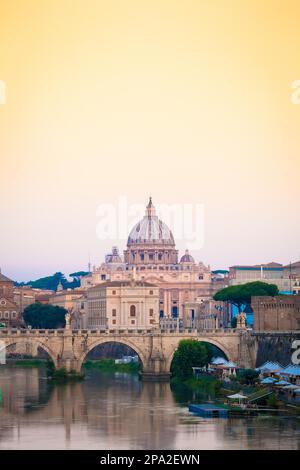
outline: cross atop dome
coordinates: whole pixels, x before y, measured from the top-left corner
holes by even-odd
[[[155,216],[156,214],[155,208],[152,202],[152,198],[150,195],[148,205],[146,207],[146,216],[151,217]]]

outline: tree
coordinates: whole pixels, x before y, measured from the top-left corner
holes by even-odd
[[[257,379],[259,375],[259,372],[255,370],[251,369],[241,369],[237,374],[237,379],[238,379],[240,383],[245,384],[252,385]]]
[[[279,293],[278,287],[275,285],[266,283],[259,281],[238,285],[230,286],[219,291],[213,296],[214,300],[219,301],[225,301],[237,306],[238,310],[241,311],[242,306],[251,306],[251,296],[277,296]]]
[[[23,317],[26,324],[31,326],[32,328],[43,329],[48,329],[65,328],[65,315],[67,312],[67,310],[61,307],[48,304],[35,303],[28,306],[24,309]]]
[[[77,271],[79,272],[70,273],[69,276],[75,278],[79,278],[85,276],[89,274],[89,272],[85,271]]]
[[[43,277],[33,281],[23,282],[18,283],[17,281],[15,284],[17,286],[30,286],[33,288],[44,289],[56,291],[59,283],[61,283],[64,289],[70,288],[72,289],[80,286],[80,277],[85,276],[83,275],[89,274],[85,271],[78,271],[69,275],[74,279],[70,283],[62,272],[57,272],[50,276]]]
[[[187,379],[191,377],[193,373],[192,367],[202,367],[208,364],[208,352],[206,347],[204,344],[192,339],[187,340],[180,340],[179,346],[174,355],[171,368],[172,374],[177,377],[184,379]]]

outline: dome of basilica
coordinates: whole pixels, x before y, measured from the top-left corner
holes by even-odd
[[[137,223],[133,228],[130,233],[128,239],[127,246],[134,245],[162,245],[175,246],[173,235],[171,231],[166,224],[159,219],[155,212],[151,197],[146,208],[146,213],[142,220]]]

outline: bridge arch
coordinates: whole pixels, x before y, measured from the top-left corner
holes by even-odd
[[[230,351],[227,349],[228,348],[218,341],[217,340],[205,337],[200,337],[195,338],[179,338],[177,343],[170,354],[169,355],[166,362],[166,368],[167,372],[171,372],[171,366],[174,356],[175,353],[178,348],[180,341],[184,339],[194,339],[199,342],[212,344],[222,351],[225,355],[228,361],[229,360],[234,360],[232,359]]]
[[[99,338],[93,341],[89,344],[87,348],[79,357],[77,361],[77,372],[80,372],[82,365],[90,351],[91,351],[96,347],[103,344],[112,343],[124,345],[129,347],[136,352],[142,364],[142,370],[145,368],[147,361],[146,357],[144,353],[134,342],[127,338],[110,337],[108,338]]]
[[[49,356],[53,362],[56,368],[58,364],[58,358],[54,351],[46,344],[42,341],[38,339],[34,338],[29,338],[25,337],[27,338],[15,338],[3,339],[6,348],[16,344],[28,344],[28,343],[42,348]]]

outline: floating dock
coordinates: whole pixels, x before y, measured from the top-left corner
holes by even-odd
[[[214,417],[227,418],[228,416],[228,408],[226,408],[213,404],[207,403],[205,404],[194,404],[189,406],[189,411],[206,417]]]
[[[221,406],[211,403],[205,403],[203,404],[193,404],[189,405],[189,411],[198,415],[205,417],[211,417],[224,418],[235,417],[256,416],[260,414],[277,414],[284,413],[285,410],[266,408],[259,408],[232,406]]]

